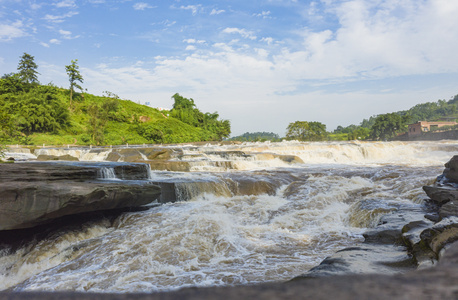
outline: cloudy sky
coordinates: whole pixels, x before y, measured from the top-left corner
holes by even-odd
[[[308,1],[292,0],[172,1],[100,0],[0,0],[0,75],[16,71],[20,56],[25,52],[34,56],[38,67],[40,82],[69,87],[64,67],[77,58],[84,81],[83,88],[99,96],[104,91],[109,91],[127,99],[142,103],[149,102],[155,107],[172,108],[171,96],[177,92],[188,98],[193,98],[201,112],[219,112],[220,117],[231,121],[233,136],[249,131],[269,131],[284,136],[287,125],[295,121],[321,121],[331,131],[339,125],[359,124],[363,119],[378,114],[407,109],[419,103],[449,99],[458,93],[458,0],[322,0]]]

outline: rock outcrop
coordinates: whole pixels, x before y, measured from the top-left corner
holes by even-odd
[[[160,195],[160,187],[139,179],[147,179],[146,166],[141,164],[95,164],[51,162],[43,163],[28,163],[0,164],[0,230],[9,230],[27,228],[46,223],[63,216],[89,212],[142,206],[158,199]],[[103,174],[102,169],[109,166],[117,178],[128,180],[102,180]]]
[[[109,148],[41,148],[34,151],[32,156],[36,154],[36,160],[43,161],[87,161],[100,160],[114,162],[145,163],[150,165],[151,170],[182,172],[187,172],[201,169],[203,167],[213,169],[218,169],[231,170],[240,168],[239,163],[244,161],[257,162],[277,160],[287,164],[300,164],[304,163],[300,157],[292,155],[285,155],[269,153],[247,153],[243,151],[222,151],[210,150],[203,152],[195,151],[194,146],[188,146],[181,148],[169,148],[158,146],[153,147]],[[24,160],[25,158],[18,153],[9,153],[8,158],[14,160]],[[22,151],[22,148],[12,148],[11,152],[18,151]],[[207,156],[215,156],[216,160],[209,160]]]

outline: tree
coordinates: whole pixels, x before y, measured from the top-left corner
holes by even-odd
[[[370,137],[375,140],[386,140],[395,136],[397,131],[402,130],[405,125],[406,119],[395,113],[386,113],[388,114],[378,115],[375,119],[375,121],[371,129]]]
[[[290,140],[311,141],[321,141],[327,139],[326,125],[319,122],[297,121],[288,125],[287,130],[286,139]]]
[[[25,53],[21,56],[17,69],[19,71],[18,73],[22,81],[28,84],[37,83],[38,83],[38,80],[37,75],[39,74],[36,70],[38,67],[36,63],[34,61],[34,57],[29,54]]]
[[[72,60],[70,65],[65,66],[66,70],[67,73],[69,77],[70,87],[70,106],[72,106],[72,99],[74,91],[74,88],[79,88],[82,92],[82,88],[77,82],[83,83],[83,78],[79,71],[79,67],[77,64],[77,58],[76,60]]]
[[[56,92],[56,88],[49,86],[39,86],[27,93],[20,93],[16,95],[4,95],[4,102],[3,109],[9,114],[14,116],[15,128],[26,134],[30,134],[34,132],[55,132],[70,125],[70,119],[67,108],[58,98]]]
[[[101,106],[100,106],[95,103],[93,103],[89,106],[87,111],[90,118],[89,119],[88,126],[87,128],[92,140],[98,145],[104,144],[104,133],[106,125],[109,120],[113,118],[113,114],[118,110],[119,106],[119,101],[116,99],[108,98],[104,100]]]
[[[348,133],[348,140],[363,140],[370,136],[370,129],[368,128],[363,127],[359,127],[352,131],[353,132]]]
[[[26,85],[21,79],[20,75],[16,73],[10,73],[2,76],[0,80],[0,94],[16,93],[23,92],[27,90]]]

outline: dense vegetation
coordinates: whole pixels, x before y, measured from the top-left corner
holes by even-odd
[[[176,94],[171,97],[174,101],[173,109],[169,111],[162,111],[126,100],[120,100],[118,96],[110,92],[104,92],[104,96],[97,96],[82,92],[83,79],[78,69],[77,60],[73,60],[66,68],[70,84],[69,89],[60,88],[51,84],[45,85],[40,84],[37,79],[37,66],[33,61],[33,56],[24,53],[18,66],[18,72],[4,75],[0,80],[0,142],[7,144],[49,144],[58,145],[73,144],[82,145],[162,143],[174,143],[221,140],[230,135],[230,122],[226,120],[220,120],[217,113],[202,113],[196,106],[193,99],[188,99]]]
[[[458,94],[448,101],[442,100],[418,104],[408,110],[374,116],[364,120],[358,125],[350,125],[346,127],[339,126],[334,130],[333,135],[336,139],[361,139],[386,140],[403,133],[407,131],[407,124],[411,124],[420,121],[456,121],[458,118]],[[441,130],[457,129],[453,127],[441,127]]]
[[[249,133],[251,132],[247,132],[243,134],[242,135],[233,137],[228,140],[232,141],[251,142],[256,142],[273,141],[271,142],[281,141],[279,135],[272,132],[257,132]]]
[[[317,122],[298,121],[289,124],[287,128],[286,139],[289,140],[315,141],[320,141],[327,140],[327,136],[326,127],[323,123]]]

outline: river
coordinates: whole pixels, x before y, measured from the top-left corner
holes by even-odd
[[[286,281],[305,272],[336,251],[363,242],[362,232],[376,226],[382,215],[394,213],[400,205],[418,207],[424,204],[425,196],[421,186],[431,184],[442,171],[444,164],[458,151],[458,141],[441,141],[437,142],[318,142],[249,143],[240,145],[168,146],[183,149],[183,155],[173,159],[192,162],[191,172],[150,171],[149,182],[175,182],[176,202],[156,206],[144,211],[125,213],[113,220],[93,220],[76,229],[71,228],[13,250],[7,249],[0,250],[0,290],[10,289],[18,291],[44,290],[49,291],[129,292],[148,292],[172,290],[185,287],[246,284]],[[78,154],[81,160],[103,160],[107,153],[95,155],[80,150]],[[290,159],[278,159],[279,155],[300,158],[300,162],[290,163]],[[111,172],[103,172],[106,180],[117,180]]]

